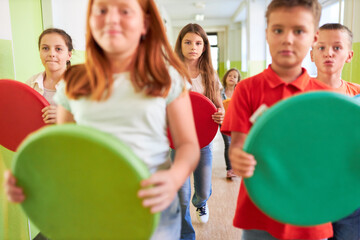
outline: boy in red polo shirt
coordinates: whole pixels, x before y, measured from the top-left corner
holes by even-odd
[[[319,27],[318,38],[311,52],[311,59],[315,63],[318,72],[317,79],[337,90],[342,93],[352,96],[360,94],[360,85],[342,80],[341,75],[344,64],[351,61],[353,56],[352,45],[353,34],[346,26],[336,23],[330,23]],[[334,234],[332,240],[339,240],[343,239],[350,240],[360,240],[360,207],[349,216],[332,223]]]
[[[353,34],[346,26],[336,23],[330,23],[324,25],[319,28],[318,37],[317,41],[311,51],[311,60],[315,63],[318,72],[317,79],[343,93],[353,96],[360,93],[360,85],[342,80],[341,77],[342,70],[345,64],[351,62],[353,55],[352,44]]]
[[[317,0],[273,0],[268,6],[266,14],[267,22],[266,37],[272,58],[272,64],[260,74],[241,81],[236,88],[222,127],[222,133],[231,134],[232,140],[229,155],[235,173],[245,178],[252,176],[255,168],[256,162],[253,156],[243,151],[242,148],[247,135],[252,125],[249,119],[261,105],[271,106],[277,102],[292,95],[313,90],[330,90],[328,86],[321,82],[311,78],[301,64],[311,46],[316,41],[316,33],[321,13],[321,6]],[[244,183],[241,184],[234,221],[234,226],[243,229],[242,240],[293,239],[309,239],[316,240],[330,238],[333,233],[331,223],[310,227],[302,227],[284,224],[272,219],[264,214],[253,204],[248,195]]]

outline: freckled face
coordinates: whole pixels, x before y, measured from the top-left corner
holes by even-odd
[[[130,56],[135,52],[140,42],[141,35],[146,34],[145,20],[143,12],[137,0],[94,0],[92,7],[89,21],[91,32],[95,40],[107,55]]]

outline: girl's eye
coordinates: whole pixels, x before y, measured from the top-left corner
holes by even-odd
[[[201,46],[203,44],[200,42],[195,43],[199,46]]]
[[[190,41],[186,41],[183,43],[189,45],[190,43]]]
[[[338,47],[334,47],[334,50],[338,51],[338,50],[342,49],[341,48],[337,46]]]
[[[57,51],[62,51],[62,48],[56,48]]]
[[[275,29],[273,30],[275,34],[279,34],[282,33],[282,30],[280,29]]]
[[[317,48],[322,51],[323,49],[324,51],[325,47],[321,46]]]
[[[94,14],[97,15],[103,15],[107,13],[107,9],[104,7],[95,7],[94,10]]]
[[[48,50],[49,48],[47,47],[43,47],[40,49],[44,50]]]

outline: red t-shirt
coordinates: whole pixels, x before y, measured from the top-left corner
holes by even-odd
[[[237,85],[233,95],[221,129],[223,133],[229,134],[233,131],[239,132],[247,134],[253,124],[248,120],[252,115],[263,103],[269,107],[281,100],[299,93],[315,90],[332,90],[327,85],[315,79],[311,79],[304,68],[303,73],[295,81],[288,83],[281,80],[270,66],[265,70],[257,75],[241,81]],[[333,234],[331,223],[310,227],[300,227],[288,224],[281,223],[272,219],[259,210],[250,199],[246,190],[244,183],[242,182],[240,188],[235,216],[233,223],[235,227],[246,229],[256,229],[266,231],[276,238],[283,239],[321,239],[331,237]]]

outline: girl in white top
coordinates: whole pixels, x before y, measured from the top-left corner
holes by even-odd
[[[211,116],[217,124],[221,124],[224,117],[224,111],[220,92],[221,84],[217,75],[212,66],[211,57],[210,44],[205,31],[197,24],[187,24],[180,32],[177,39],[175,47],[175,51],[182,60],[189,71],[192,86],[191,90],[202,94],[209,98],[214,103],[217,108],[217,112]],[[196,207],[196,214],[200,222],[205,223],[209,220],[209,211],[207,203],[212,191],[211,183],[212,167],[212,157],[211,144],[200,149],[200,160],[198,165],[194,172],[194,194],[192,200],[193,205]],[[180,200],[182,208],[182,222],[181,239],[195,239],[195,233],[190,216],[189,210],[191,193],[190,179],[188,179],[179,192]],[[176,156],[178,150],[176,148]]]
[[[56,88],[58,83],[62,77],[68,66],[70,66],[70,61],[72,54],[73,46],[71,37],[63,30],[55,28],[50,28],[43,31],[39,37],[38,44],[40,54],[40,58],[45,69],[45,71],[35,75],[26,81],[28,85],[43,95],[50,105],[42,109],[42,116],[45,123],[51,124],[56,122],[56,104],[53,99],[56,92]]]
[[[77,65],[69,68],[64,77],[65,82],[61,84],[55,98],[58,103],[57,118],[58,123],[75,122],[80,125],[90,126],[114,135],[127,144],[147,165],[153,174],[150,178],[143,181],[137,196],[143,199],[143,205],[150,208],[151,212],[162,212],[159,225],[151,239],[179,239],[181,222],[177,192],[196,166],[199,159],[199,150],[192,113],[190,99],[185,86],[185,81],[188,77],[187,71],[173,52],[167,40],[163,23],[155,4],[153,0],[90,0],[87,15],[86,60],[84,65]],[[15,180],[9,172],[6,181],[6,186],[9,197],[14,201],[23,201],[24,197],[21,190],[14,185]],[[169,152],[169,143],[167,137],[168,126],[178,151],[174,162],[171,166]]]

